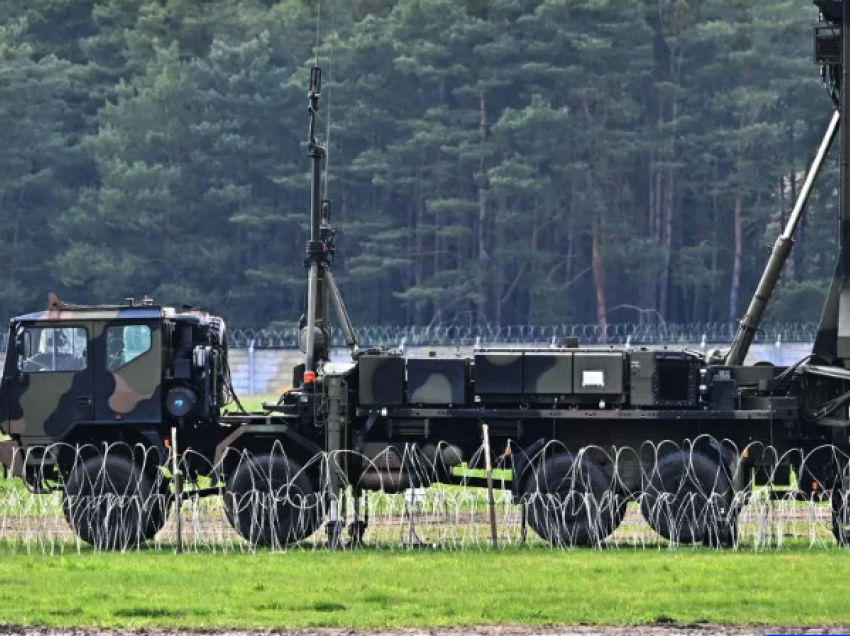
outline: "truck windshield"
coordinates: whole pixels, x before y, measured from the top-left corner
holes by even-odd
[[[19,356],[18,363],[19,370],[25,372],[44,372],[75,371],[85,369],[86,365],[88,337],[86,329],[81,327],[30,327],[23,330],[24,345],[23,355]]]

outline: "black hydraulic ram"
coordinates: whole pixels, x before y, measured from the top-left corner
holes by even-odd
[[[737,333],[725,360],[726,365],[742,365],[746,357],[765,310],[779,279],[782,269],[794,243],[793,237],[806,206],[814,184],[838,131],[841,117],[840,111],[836,109],[806,178],[797,200],[783,232],[776,241],[755,293],[744,316],[741,320]]]

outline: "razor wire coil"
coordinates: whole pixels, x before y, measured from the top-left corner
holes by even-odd
[[[516,489],[510,480],[513,458],[493,453],[495,514],[499,547],[526,545],[549,549],[642,547],[676,549],[698,544],[744,550],[780,549],[792,545],[823,547],[835,544],[835,519],[849,519],[846,478],[831,484],[816,477],[826,462],[847,468],[846,452],[834,446],[785,451],[755,443],[743,449],[721,442],[738,461],[719,464],[707,475],[702,440],[646,443],[638,447],[569,449],[554,441],[529,458]],[[472,481],[484,468],[482,448],[463,464],[446,463],[451,446],[441,445],[428,456],[416,446],[391,447],[372,457],[349,451],[319,454],[302,464],[291,459],[279,443],[263,454],[230,450],[215,465],[190,449],[179,457],[179,470],[187,475],[204,474],[185,492],[181,503],[182,537],[186,551],[251,552],[260,549],[317,550],[327,545],[330,510],[338,510],[343,533],[338,547],[353,548],[361,542],[374,549],[389,550],[425,545],[454,550],[487,549],[490,539],[488,493]],[[137,549],[172,550],[176,540],[173,480],[155,451],[121,444],[75,447],[56,445],[21,456],[31,484],[59,488],[67,478],[56,475],[55,461],[65,464],[62,473],[78,475],[75,494],[34,494],[10,474],[0,481],[0,550],[52,553]],[[668,492],[655,491],[667,457],[681,457],[680,489]],[[355,484],[345,478],[341,467],[359,462],[364,472]],[[125,464],[147,477],[143,485],[113,470]],[[362,492],[355,508],[354,489],[369,476],[376,491]],[[447,470],[460,474],[457,485],[436,482]],[[755,453],[764,461],[757,470],[739,459]],[[245,489],[232,489],[234,475],[247,475]],[[356,538],[351,528],[369,521]],[[222,496],[199,497],[202,490]]]
[[[403,342],[411,346],[465,346],[501,344],[534,344],[549,345],[567,338],[577,338],[580,344],[599,345],[679,344],[683,345],[726,344],[734,340],[738,324],[721,322],[695,322],[691,323],[610,323],[603,326],[591,323],[539,325],[436,325],[426,326],[404,325],[367,325],[355,329],[360,347],[383,346],[397,346]],[[228,331],[228,345],[235,348],[265,348],[298,349],[298,327],[273,328],[236,328]],[[814,341],[818,328],[817,323],[777,323],[763,326],[755,337],[755,342],[809,343]],[[345,335],[335,327],[331,333],[331,346],[345,346]],[[0,352],[8,351],[8,334],[0,334]]]
[[[690,345],[730,343],[734,338],[738,328],[736,323],[716,322],[695,322],[691,323],[612,323],[602,326],[597,324],[509,325],[434,325],[428,326],[370,325],[357,328],[356,333],[360,346],[396,346],[403,342],[411,346],[470,346],[478,344],[552,344],[567,338],[577,338],[580,344],[636,345],[643,344],[677,344]],[[234,347],[279,348],[298,348],[298,327],[270,329],[237,328],[229,331],[230,345]],[[780,342],[793,343],[814,341],[818,328],[817,323],[778,323],[762,326],[754,342]],[[331,345],[345,346],[344,334],[337,329],[332,329]]]

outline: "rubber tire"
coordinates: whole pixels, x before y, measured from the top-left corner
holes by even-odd
[[[834,537],[839,547],[847,547],[850,543],[850,494],[845,490],[846,484],[846,480],[838,479],[832,490],[831,501],[831,529]]]
[[[244,457],[228,479],[225,487],[224,504],[227,519],[233,529],[252,545],[273,548],[283,548],[299,542],[313,534],[318,529],[321,520],[320,499],[317,486],[297,462],[280,454],[265,454],[257,456]]]
[[[539,536],[556,547],[599,545],[606,538],[621,524],[626,508],[626,501],[618,499],[609,489],[609,480],[599,465],[585,458],[578,462],[571,454],[563,453],[547,458],[539,464],[536,471],[526,477],[523,483],[523,498],[527,503],[528,523]]]
[[[78,537],[98,550],[125,550],[131,547],[138,547],[154,537],[166,523],[171,497],[155,487],[154,479],[132,460],[121,455],[94,456],[75,465],[66,479],[63,497],[63,512],[68,523]]]
[[[738,542],[738,511],[734,510],[724,515],[716,515],[702,541],[705,546],[713,548],[734,548]]]
[[[839,547],[846,547],[850,546],[850,525],[843,523],[840,518],[840,512],[835,510],[832,511],[831,527],[833,535]]]
[[[729,476],[719,463],[696,451],[689,453],[679,451],[665,456],[657,463],[641,499],[641,512],[647,522],[661,536],[676,543],[687,544],[702,542],[717,546],[732,544],[737,539],[737,517],[731,509],[734,498],[734,490]]]

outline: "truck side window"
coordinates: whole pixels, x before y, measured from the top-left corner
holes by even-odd
[[[25,347],[23,355],[18,357],[18,368],[21,372],[32,373],[55,372],[72,372],[87,369],[88,334],[86,329],[81,327],[29,327],[24,330],[24,337]]]
[[[150,351],[152,344],[151,331],[148,325],[123,325],[119,326],[108,327],[106,331],[107,341],[107,367],[108,371],[114,371],[128,364],[132,361]]]

